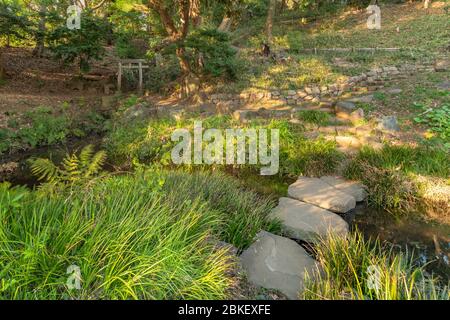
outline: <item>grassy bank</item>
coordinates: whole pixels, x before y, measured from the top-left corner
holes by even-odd
[[[301,174],[317,176],[332,173],[336,168],[342,158],[341,153],[337,151],[335,143],[324,139],[310,140],[304,136],[304,128],[300,125],[291,123],[287,120],[269,120],[260,119],[250,121],[244,125],[228,116],[212,116],[202,119],[203,130],[210,128],[219,129],[278,129],[280,136],[280,165],[279,176],[285,176],[296,177]],[[171,162],[170,152],[176,143],[171,141],[171,133],[178,128],[187,128],[192,134],[194,121],[200,118],[186,118],[178,121],[171,119],[153,119],[145,121],[123,122],[118,121],[110,129],[105,139],[105,148],[114,164],[124,166],[143,164],[160,163],[168,166]],[[238,165],[242,169],[248,169],[254,171],[259,170],[260,165]],[[225,169],[223,165],[207,166],[211,169],[220,168]]]

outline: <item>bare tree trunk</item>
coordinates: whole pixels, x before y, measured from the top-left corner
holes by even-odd
[[[1,80],[5,79],[6,75],[5,69],[3,63],[2,54],[2,50],[0,47],[0,80]]]
[[[149,0],[149,6],[157,12],[169,37],[169,41],[177,45],[176,53],[182,73],[180,78],[182,87],[182,95],[185,97],[190,96],[200,88],[200,81],[192,72],[189,61],[185,54],[184,41],[188,33],[190,23],[192,16],[196,17],[198,23],[199,23],[200,13],[199,0],[178,0],[178,4],[180,11],[180,23],[177,25],[174,20],[167,7],[165,6],[164,1],[158,0]]]
[[[39,12],[40,18],[38,26],[38,31],[36,37],[36,45],[33,51],[33,55],[41,58],[44,52],[44,40],[46,29],[45,22],[46,24],[46,18],[47,8],[45,4],[41,4],[40,7]]]
[[[273,37],[272,33],[273,25],[274,14],[275,12],[276,0],[269,0],[269,4],[266,22],[266,33],[267,43],[269,46],[271,45],[273,41]]]
[[[425,0],[424,3],[424,9],[428,9],[431,2],[431,0]]]

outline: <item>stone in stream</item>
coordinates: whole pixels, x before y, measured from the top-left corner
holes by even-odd
[[[339,213],[345,213],[355,208],[356,204],[356,201],[354,197],[343,192],[331,186],[318,178],[300,177],[296,182],[289,186],[288,191],[289,197],[312,204],[331,211]]]
[[[338,215],[329,211],[307,203],[285,197],[279,198],[279,203],[277,207],[273,209],[270,215],[273,218],[281,220],[284,232],[291,238],[292,238],[309,242],[314,242],[321,238],[325,237],[329,234],[340,236],[346,236],[348,232],[348,223]]]
[[[242,254],[240,258],[242,266],[246,272],[249,280],[252,284],[269,289],[275,289],[283,293],[290,299],[299,299],[299,295],[303,292],[304,286],[305,272],[312,278],[318,269],[318,265],[316,261],[308,255],[304,249],[294,241],[290,239],[275,235],[265,231],[261,231],[257,236],[257,240],[246,250]]]
[[[324,176],[320,178],[320,179],[331,186],[336,188],[354,197],[357,202],[363,201],[367,197],[367,193],[363,185],[355,181],[350,181],[345,179],[341,177],[331,176]]]

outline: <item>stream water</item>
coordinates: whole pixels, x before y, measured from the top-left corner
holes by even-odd
[[[391,244],[395,250],[412,253],[418,264],[423,265],[428,272],[437,275],[446,283],[450,280],[450,225],[439,224],[413,218],[415,214],[401,217],[395,216],[382,210],[376,210],[359,204],[356,209],[345,215],[344,219],[349,223],[352,229],[358,229],[368,238],[379,238],[382,242]],[[30,157],[50,158],[57,163],[67,154],[79,150],[87,144],[100,145],[101,141],[101,136],[91,136],[84,139],[74,139],[63,145],[37,149],[1,159],[0,165],[10,162],[15,162],[19,164],[13,174],[5,175],[0,170],[0,182],[5,179],[15,185],[25,185],[32,187],[39,183],[30,173],[27,161]]]
[[[365,237],[374,239],[378,237],[382,243],[387,243],[392,245],[394,250],[405,252],[412,254],[417,264],[425,266],[425,270],[438,276],[447,284],[450,280],[450,225],[435,223],[418,218],[420,215],[397,216],[382,210],[370,208],[364,205],[360,205],[354,210],[345,216],[345,220],[350,223],[351,229],[357,229],[363,233]]]

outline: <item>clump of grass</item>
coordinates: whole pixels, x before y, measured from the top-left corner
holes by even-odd
[[[256,232],[266,226],[271,230],[267,216],[272,204],[243,189],[231,178],[200,173],[192,175],[153,170],[126,176],[115,176],[96,180],[85,186],[73,186],[50,196],[44,189],[32,191],[0,185],[0,218],[3,222],[0,228],[0,267],[2,271],[0,297],[6,299],[222,299],[227,297],[228,290],[233,283],[230,270],[234,267],[234,263],[226,253],[226,249],[220,249],[215,245],[218,240],[228,241],[241,248],[249,244]],[[67,268],[72,265],[79,266],[81,274],[81,288],[70,290],[67,286]]]
[[[302,110],[298,112],[297,113],[297,117],[304,122],[316,125],[319,127],[329,125],[331,116],[327,113],[322,111],[312,110]]]
[[[369,203],[374,206],[393,212],[405,213],[422,211],[423,207],[430,207],[430,205],[425,205],[431,201],[429,194],[425,197],[423,188],[424,183],[422,178],[428,176],[430,180],[439,179],[447,179],[450,174],[450,165],[448,159],[448,155],[444,150],[433,148],[398,146],[385,146],[380,150],[375,150],[371,148],[364,148],[350,161],[345,170],[344,175],[348,178],[362,181],[369,189]]]
[[[302,298],[309,299],[327,299],[340,300],[344,299],[361,300],[448,300],[450,297],[448,285],[442,285],[432,276],[427,276],[422,267],[416,267],[412,256],[400,253],[394,253],[390,248],[383,248],[379,241],[366,241],[360,232],[356,232],[346,238],[339,237],[330,235],[327,239],[322,239],[316,246],[316,257],[320,263],[322,272],[314,278],[307,276],[306,289]]]

